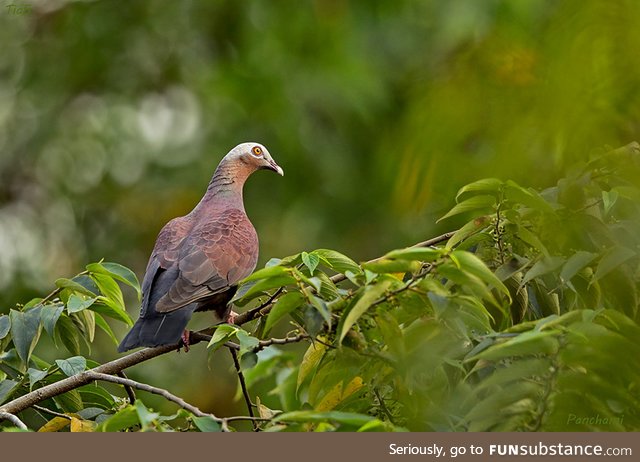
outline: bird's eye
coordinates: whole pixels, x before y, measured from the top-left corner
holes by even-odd
[[[261,147],[257,146],[254,146],[252,149],[253,156],[254,155],[258,157],[259,157],[263,155],[263,151]]]

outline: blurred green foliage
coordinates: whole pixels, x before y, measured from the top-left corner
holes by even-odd
[[[436,220],[452,207],[456,190],[480,178],[508,178],[525,187],[545,188],[573,172],[608,145],[618,146],[640,137],[640,28],[640,10],[634,0],[606,1],[369,1],[321,0],[297,2],[294,11],[288,2],[179,1],[141,0],[133,2],[104,1],[31,0],[29,13],[17,16],[5,8],[0,11],[0,272],[0,313],[50,290],[51,281],[82,271],[87,261],[118,261],[141,275],[158,230],[169,219],[188,212],[199,199],[219,159],[237,143],[251,139],[266,144],[286,173],[283,182],[256,175],[245,188],[246,208],[261,238],[261,261],[314,248],[334,248],[360,261],[465,224],[462,215],[436,224]],[[175,391],[205,407],[228,410],[235,390],[234,380],[213,380],[195,353],[193,358],[164,358],[138,372],[149,381],[168,378],[168,371],[193,374],[194,381]],[[570,255],[556,239],[582,237],[580,225],[570,234],[540,236],[550,255]],[[112,345],[98,336],[94,356],[112,358]],[[583,192],[570,190],[557,201],[580,202]],[[213,372],[224,371],[228,365],[218,358]],[[128,295],[129,312],[135,313],[135,295]],[[594,256],[603,249],[576,246]]]

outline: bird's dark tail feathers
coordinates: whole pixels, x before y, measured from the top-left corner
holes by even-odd
[[[193,313],[193,309],[189,309],[188,306],[170,313],[160,314],[145,318],[139,318],[129,332],[122,341],[118,347],[118,351],[122,352],[139,347],[154,347],[172,344],[178,342]]]

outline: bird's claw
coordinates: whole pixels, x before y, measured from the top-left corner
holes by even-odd
[[[226,323],[231,324],[235,324],[236,317],[238,316],[238,313],[237,313],[232,310],[231,310],[227,316],[225,320]]]
[[[182,347],[184,347],[184,350],[186,354],[190,349],[190,331],[185,329],[182,334],[181,337]],[[180,352],[180,345],[176,351]]]

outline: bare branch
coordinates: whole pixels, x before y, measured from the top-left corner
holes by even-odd
[[[209,417],[220,423],[222,423],[224,419],[216,417],[216,416],[210,413],[205,413],[195,406],[187,402],[183,399],[171,393],[167,390],[157,387],[142,383],[126,378],[118,377],[113,375],[91,371],[86,371],[91,380],[105,381],[122,385],[159,395],[185,409],[195,415],[201,417]]]
[[[72,419],[72,417],[68,415],[54,411],[42,406],[36,405],[31,406],[35,409],[48,414],[58,417],[70,420]]]
[[[1,411],[0,412],[0,420],[6,420],[12,423],[14,426],[19,428],[23,430],[28,430],[28,428],[18,417],[13,414],[7,412]]]
[[[254,405],[251,401],[243,374],[241,368],[236,350],[233,348],[229,348],[229,352],[231,353],[241,387],[242,391],[248,410],[250,417],[254,417],[253,409]],[[258,432],[258,427],[257,423],[253,420],[253,430]]]
[[[134,404],[136,400],[136,397],[135,392],[133,388],[127,385],[123,385],[129,399],[130,404]],[[129,378],[126,375],[123,371],[119,371],[116,375],[122,378],[127,379]]]

